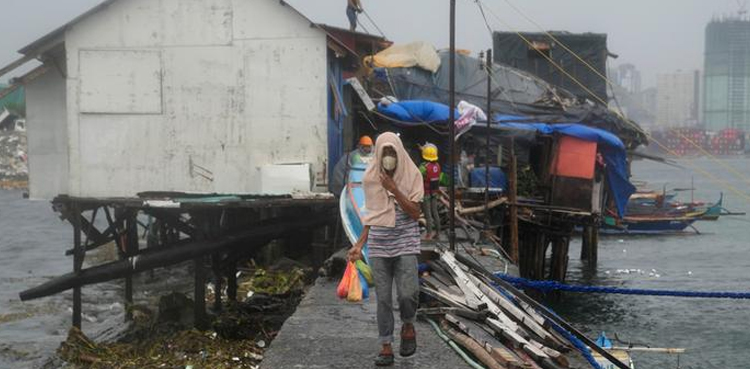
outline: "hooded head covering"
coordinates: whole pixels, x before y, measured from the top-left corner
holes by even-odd
[[[363,179],[363,184],[365,195],[366,213],[363,220],[365,225],[395,227],[395,200],[382,185],[379,174],[386,173],[382,166],[382,160],[385,147],[391,147],[395,150],[397,157],[397,166],[393,175],[393,179],[397,187],[405,196],[409,200],[415,202],[421,202],[424,194],[424,190],[421,173],[404,148],[403,143],[397,135],[391,132],[386,132],[377,137],[375,148],[375,156],[366,169]]]

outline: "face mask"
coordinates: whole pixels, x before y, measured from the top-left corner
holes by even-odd
[[[382,164],[384,169],[388,171],[391,171],[395,169],[397,164],[397,158],[393,156],[384,156],[382,160]]]

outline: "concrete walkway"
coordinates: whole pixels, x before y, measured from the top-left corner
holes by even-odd
[[[260,365],[262,369],[345,368],[376,368],[373,362],[378,352],[375,297],[372,290],[369,300],[362,303],[350,303],[337,298],[335,292],[338,281],[319,278],[300,304],[294,315],[287,320],[276,338],[265,353],[265,358]],[[417,325],[418,351],[413,357],[403,358],[396,354],[396,365],[392,368],[429,368],[433,369],[450,368],[467,368],[467,364],[444,342],[435,333],[429,324],[419,321]],[[400,331],[400,323],[396,311],[396,337]],[[397,336],[393,351],[398,352],[399,342]]]

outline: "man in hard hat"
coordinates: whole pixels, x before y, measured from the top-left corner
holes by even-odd
[[[362,5],[360,0],[347,0],[347,7],[346,12],[350,25],[350,31],[356,31],[357,23],[358,13],[364,12],[363,11]]]
[[[357,149],[351,153],[350,165],[361,163],[368,164],[372,157],[373,141],[370,136],[365,135],[360,138]]]
[[[424,182],[424,195],[422,205],[422,209],[425,217],[426,227],[425,240],[437,239],[440,233],[441,223],[440,217],[438,212],[439,192],[440,181],[442,172],[438,159],[438,148],[433,144],[427,143],[422,148],[422,157],[424,161],[420,166],[420,170],[422,174]]]
[[[338,197],[343,189],[347,181],[348,172],[351,167],[357,164],[369,164],[373,157],[373,141],[371,137],[365,135],[360,138],[357,148],[354,150],[341,157],[335,166],[329,182],[329,191]]]

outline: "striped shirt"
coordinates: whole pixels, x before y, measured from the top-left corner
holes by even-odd
[[[405,213],[397,203],[396,206],[396,216],[395,227],[371,226],[367,242],[368,252],[368,257],[380,257],[387,258],[405,255],[412,255],[420,253],[420,238],[418,222]]]

